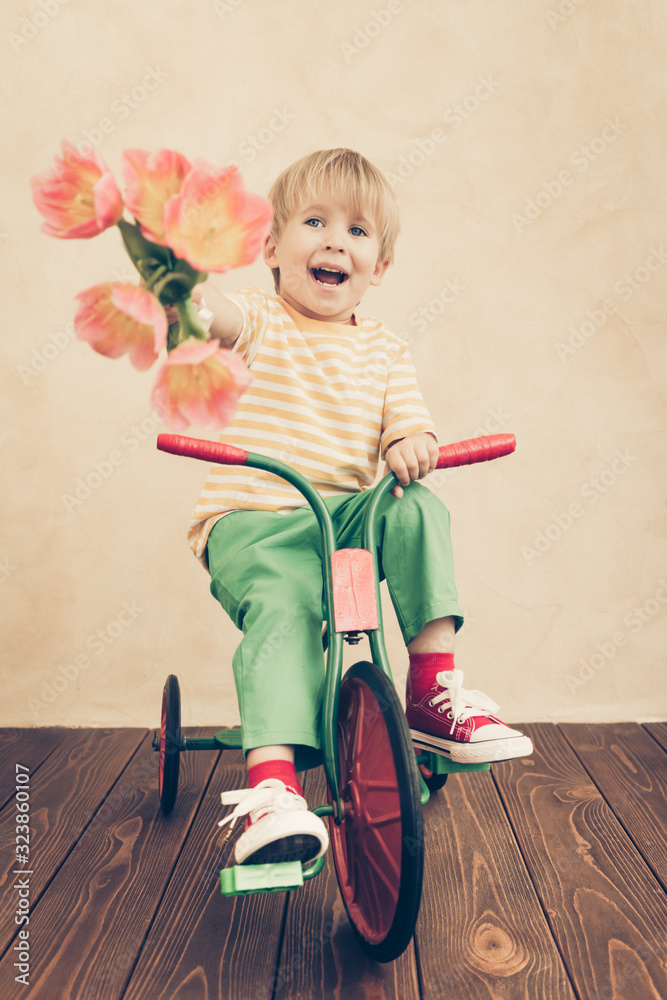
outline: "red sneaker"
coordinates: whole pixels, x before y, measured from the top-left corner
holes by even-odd
[[[411,670],[408,675],[406,695],[406,714],[413,742],[420,748],[437,751],[460,763],[477,763],[501,761],[531,754],[534,749],[531,740],[520,732],[509,727],[492,714],[500,707],[480,691],[468,691],[463,688],[463,671],[455,669],[437,673],[434,679],[431,672],[426,670]]]

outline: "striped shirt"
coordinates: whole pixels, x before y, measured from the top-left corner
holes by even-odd
[[[376,480],[379,458],[392,442],[412,434],[435,431],[420,392],[406,346],[378,320],[355,317],[353,324],[323,322],[304,317],[278,296],[268,294],[256,287],[226,296],[241,309],[244,325],[234,348],[252,369],[255,378],[240,400],[233,422],[221,433],[220,441],[282,460],[303,474],[325,498],[370,488]],[[288,512],[307,502],[294,487],[270,473],[256,469],[213,465],[195,508],[188,537],[196,556],[206,565],[206,542],[216,520],[233,509]]]

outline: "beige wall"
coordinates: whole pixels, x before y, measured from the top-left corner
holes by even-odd
[[[59,241],[41,236],[27,178],[49,166],[62,138],[92,141],[117,173],[122,149],[174,147],[188,155],[238,161],[250,188],[263,193],[284,165],[312,149],[342,145],[358,148],[394,177],[404,226],[395,267],[364,306],[407,337],[443,442],[497,429],[516,433],[519,448],[513,458],[436,477],[434,487],[451,509],[461,597],[469,618],[457,656],[468,686],[482,689],[501,703],[507,720],[616,720],[666,717],[667,530],[664,515],[667,240],[665,236],[665,59],[667,7],[644,0],[470,0],[320,4],[255,0],[192,3],[115,0],[10,0],[0,14],[10,98],[3,102],[5,183],[0,220],[0,256],[6,292],[2,386],[4,493],[0,577],[4,621],[2,724],[154,725],[164,676],[175,671],[182,681],[186,724],[230,724],[237,720],[230,661],[238,634],[208,593],[207,577],[185,546],[185,528],[206,467],[158,454],[149,397],[154,376],[100,357],[67,335],[76,291],[130,271],[115,229],[91,242]],[[118,467],[71,511],[62,500],[116,451]],[[227,290],[251,281],[271,288],[269,272],[259,264],[221,280]],[[406,661],[395,625],[389,627],[391,657],[401,685]]]

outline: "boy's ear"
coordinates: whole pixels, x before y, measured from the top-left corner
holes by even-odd
[[[380,285],[386,272],[390,265],[390,261],[379,262],[379,260],[376,264],[374,272],[370,282],[371,286],[376,286]]]
[[[268,234],[265,238],[262,251],[264,262],[271,268],[277,268],[279,265],[275,254],[276,248],[276,241],[272,234]]]

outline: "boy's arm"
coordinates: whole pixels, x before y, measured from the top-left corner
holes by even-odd
[[[415,434],[396,440],[389,445],[385,457],[385,470],[394,472],[399,482],[390,492],[399,499],[403,494],[402,486],[407,486],[410,482],[422,478],[435,469],[439,454],[439,449],[434,435],[428,432]]]

